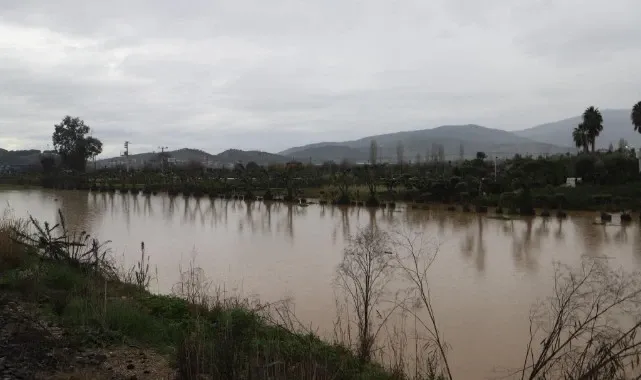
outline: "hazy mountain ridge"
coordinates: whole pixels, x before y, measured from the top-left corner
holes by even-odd
[[[187,148],[184,148],[172,151],[164,151],[168,156],[182,162],[188,162],[192,161],[201,162],[208,162],[214,164],[233,164],[239,162],[247,163],[253,161],[259,164],[279,163],[283,163],[287,161],[285,157],[262,151],[246,151],[235,149],[229,149],[216,155],[211,154],[202,150]],[[152,161],[158,158],[159,152],[145,152],[147,153],[129,154],[130,163],[135,166],[139,166],[146,162]],[[98,165],[103,165],[112,162],[122,162],[123,157],[113,157],[108,159],[97,160]]]
[[[616,147],[620,138],[624,138],[628,143],[637,148],[641,146],[641,136],[638,132],[634,131],[630,115],[631,111],[626,109],[605,109],[601,111],[603,118],[603,130],[596,141],[596,148],[608,148],[610,142]],[[520,131],[514,132],[519,136],[546,143],[553,143],[574,146],[571,132],[581,121],[581,115],[549,123],[542,124],[537,126]]]
[[[346,159],[353,162],[365,162],[369,160],[370,141],[375,140],[379,146],[377,155],[379,160],[395,162],[397,158],[397,145],[400,140],[404,148],[404,159],[414,161],[420,155],[421,160],[432,155],[433,144],[443,145],[446,160],[454,160],[460,158],[460,147],[462,143],[465,158],[473,158],[480,150],[489,156],[510,157],[517,153],[523,154],[540,155],[576,152],[572,139],[571,132],[581,121],[580,115],[518,131],[508,131],[471,124],[463,125],[445,125],[434,128],[406,131],[369,136],[349,141],[319,142],[287,149],[276,154],[262,151],[230,149],[215,155],[201,150],[185,148],[166,152],[172,157],[183,162],[194,161],[206,161],[224,164],[253,161],[260,164],[281,163],[294,159],[306,162],[310,160],[316,163],[332,160],[337,162]],[[620,138],[626,139],[630,145],[641,148],[641,134],[634,131],[630,118],[630,110],[622,109],[607,109],[601,111],[604,119],[604,129],[597,141],[597,148],[607,148],[610,143],[616,146]],[[11,165],[28,165],[39,164],[39,150],[8,151],[0,148],[0,164]],[[149,161],[158,155],[157,151],[129,155],[132,160]],[[105,162],[122,160],[122,156],[98,160],[98,162]]]
[[[375,140],[379,146],[377,157],[383,161],[397,161],[397,146],[400,141],[403,146],[405,160],[415,161],[420,154],[421,158],[432,155],[433,144],[439,144],[443,146],[446,160],[453,160],[460,157],[460,148],[463,144],[463,154],[465,158],[474,157],[480,150],[491,156],[510,157],[517,153],[534,155],[563,153],[576,151],[571,145],[563,146],[542,142],[519,136],[512,132],[471,124],[467,125],[449,125],[433,128],[384,134],[365,137],[352,141],[318,143],[287,149],[279,154],[302,160],[322,161],[346,159],[363,162],[369,160],[369,152],[371,141]]]

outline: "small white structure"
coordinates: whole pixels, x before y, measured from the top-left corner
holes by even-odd
[[[582,180],[581,178],[573,177],[567,177],[566,180],[565,186],[568,187],[576,187],[576,184],[582,182]]]

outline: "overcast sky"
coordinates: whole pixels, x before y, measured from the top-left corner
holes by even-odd
[[[118,155],[125,139],[130,140],[132,153],[154,149],[159,146],[200,148],[215,154],[227,148],[277,150],[318,141],[351,139],[373,134],[454,124],[472,123],[511,130],[578,115],[588,104],[604,108],[629,108],[641,98],[641,22],[641,0],[359,0],[183,0],[118,0],[106,1],[56,0],[0,0],[0,147],[8,149],[47,148],[55,124],[68,114],[81,117],[104,143],[104,156]]]

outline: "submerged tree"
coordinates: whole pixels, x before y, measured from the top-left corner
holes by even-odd
[[[344,257],[337,271],[337,285],[345,292],[348,302],[355,312],[357,332],[357,345],[356,349],[359,359],[368,362],[371,358],[376,338],[380,331],[391,314],[391,311],[381,313],[379,308],[387,286],[392,277],[394,269],[394,256],[390,251],[389,235],[375,227],[368,227],[361,230],[355,235],[350,237],[349,245],[344,251]]]
[[[521,373],[521,379],[552,379],[611,380],[626,379],[639,361],[641,354],[641,341],[638,337],[641,321],[637,318],[626,318],[626,316],[638,316],[641,311],[641,286],[638,275],[612,269],[602,258],[586,258],[579,269],[574,270],[556,263],[554,283],[554,293],[541,308],[534,309],[530,317],[530,338],[526,351]]]
[[[86,166],[86,162],[88,158],[96,156],[102,152],[102,141],[87,135],[90,133],[90,127],[77,117],[65,116],[62,121],[54,126],[55,130],[52,137],[54,147],[61,158],[63,165],[67,168],[83,172]]]
[[[428,273],[438,254],[438,244],[433,244],[425,239],[425,235],[420,232],[398,231],[393,234],[393,240],[396,251],[396,268],[405,278],[408,282],[407,291],[414,294],[412,301],[413,307],[408,308],[403,304],[399,305],[415,317],[418,325],[428,333],[424,348],[428,351],[429,374],[428,378],[453,380],[448,358],[448,346],[440,330],[440,326],[437,320],[436,312],[432,303]],[[427,318],[417,312],[424,308],[427,314]]]

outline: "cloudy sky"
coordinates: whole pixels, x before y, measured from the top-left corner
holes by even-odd
[[[637,0],[282,0],[121,0],[103,1],[59,0],[0,0],[0,148],[47,148],[54,124],[67,114],[83,118],[105,144],[104,156],[119,154],[124,140],[131,140],[131,152],[149,150],[159,146],[200,148],[215,154],[228,148],[276,150],[323,140],[343,140],[379,133],[432,127],[444,124],[475,123],[509,130],[522,128],[579,114],[588,104],[606,108],[628,108],[641,98],[641,77],[638,70],[641,59],[641,1]]]

